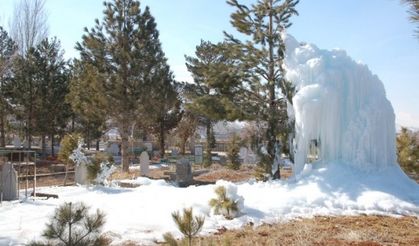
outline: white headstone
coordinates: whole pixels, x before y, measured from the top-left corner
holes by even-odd
[[[114,156],[117,156],[119,153],[119,145],[115,143],[112,143],[108,148],[107,146],[106,152]]]
[[[18,136],[15,136],[13,140],[13,144],[15,148],[21,148],[22,146],[21,141]]]
[[[241,147],[239,151],[239,155],[240,159],[242,159],[245,164],[246,162],[245,163],[246,159],[248,153],[248,149],[245,147]]]
[[[75,183],[77,184],[84,185],[88,184],[88,179],[87,168],[85,163],[81,163],[78,165],[76,165],[75,170]]]
[[[14,169],[12,164],[10,163],[5,163],[0,174],[1,174],[1,181],[0,185],[1,185],[0,189],[2,193],[3,197],[3,200],[9,201],[18,199],[17,186],[17,173]]]
[[[143,151],[140,156],[140,166],[141,174],[145,176],[147,176],[149,173],[149,166],[150,162],[148,153],[146,152],[148,151]]]

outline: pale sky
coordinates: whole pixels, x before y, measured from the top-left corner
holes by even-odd
[[[322,49],[330,49],[337,48],[344,49],[354,59],[368,65],[371,71],[383,81],[389,99],[392,103],[396,114],[396,123],[405,126],[411,126],[419,128],[419,39],[413,36],[415,26],[408,21],[407,7],[400,4],[400,0],[301,0],[297,8],[300,15],[292,18],[293,26],[288,30],[297,40],[315,44]],[[229,31],[233,30],[229,22],[229,16],[233,9],[222,0],[143,0],[141,4],[150,6],[152,14],[156,19],[162,45],[177,79],[185,81],[191,80],[190,76],[185,67],[184,54],[193,55],[195,46],[199,44],[201,39],[208,40],[215,42],[223,40],[223,30]],[[67,58],[76,57],[77,53],[74,49],[75,43],[81,40],[84,27],[92,27],[96,18],[102,18],[103,5],[101,0],[47,0],[46,8],[48,13],[51,36],[56,36],[60,39]],[[6,28],[16,0],[0,0],[0,24]],[[243,3],[252,3],[252,0],[242,0]]]

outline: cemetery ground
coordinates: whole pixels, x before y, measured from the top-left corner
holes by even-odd
[[[238,229],[227,229],[221,225],[216,232],[195,238],[194,245],[419,245],[419,218],[412,216],[385,216],[361,214],[354,216],[315,216],[311,218],[299,218],[284,222],[274,223],[267,223],[257,226],[250,223]],[[214,163],[210,168],[204,168],[200,165],[193,165],[194,185],[214,184],[218,180],[225,180],[237,183],[245,182],[254,179],[256,174],[255,165],[242,165],[240,170],[231,170],[222,165]],[[148,177],[155,180],[162,179],[169,180],[169,173],[174,170],[171,165],[151,165]],[[132,166],[129,173],[124,173],[119,170],[112,175],[112,180],[132,180],[141,176],[138,166]],[[62,186],[64,175],[46,176],[38,178],[38,186]],[[121,240],[116,245],[126,246],[149,245],[134,240]],[[282,178],[287,179],[291,174],[290,169],[281,169]],[[69,184],[74,184],[74,174],[70,171]],[[40,167],[40,173],[47,173],[52,169]],[[107,231],[104,235],[112,235],[113,231]],[[155,241],[156,244],[165,244],[160,241]]]

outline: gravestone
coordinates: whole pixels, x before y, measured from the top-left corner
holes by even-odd
[[[106,152],[112,155],[112,156],[116,156],[119,155],[119,145],[115,143],[112,143],[108,148],[107,146]]]
[[[171,152],[171,155],[174,157],[178,156],[179,152],[176,148],[173,148]]]
[[[88,184],[88,173],[86,163],[82,162],[77,165],[76,164],[75,171],[75,183],[77,184],[84,185]]]
[[[148,153],[146,152],[148,151],[143,151],[140,156],[140,167],[141,173],[143,176],[147,176],[149,173],[149,166],[150,162]]]
[[[21,148],[22,146],[22,144],[18,136],[15,136],[13,140],[13,144],[15,148]]]
[[[200,164],[203,163],[203,146],[201,145],[195,145],[194,151],[195,155],[195,162],[196,164]]]
[[[14,200],[18,199],[17,186],[17,173],[14,169],[12,164],[10,163],[5,163],[1,166],[3,166],[1,173],[0,172],[1,181],[0,186],[1,184],[2,199],[6,201]]]
[[[247,161],[248,149],[245,147],[241,147],[239,151],[239,158],[243,161],[241,162],[245,164],[249,163]]]
[[[153,147],[151,142],[144,142],[144,146],[145,146],[147,151],[151,153],[153,151]]]
[[[192,185],[193,178],[191,165],[189,160],[185,158],[180,160],[176,163],[176,170],[175,177],[176,181],[180,187],[185,187],[190,185],[191,183]]]

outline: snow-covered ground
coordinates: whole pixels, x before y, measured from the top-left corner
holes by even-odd
[[[359,214],[404,215],[419,216],[419,185],[408,178],[395,166],[372,172],[356,171],[354,168],[341,163],[329,163],[326,168],[315,167],[310,172],[309,168],[298,181],[252,182],[237,184],[238,195],[244,196],[244,208],[243,215],[233,220],[227,220],[219,216],[211,215],[208,201],[215,196],[213,191],[216,185],[194,186],[186,188],[179,188],[160,180],[151,180],[142,178],[132,181],[143,185],[135,188],[101,187],[53,187],[40,189],[39,192],[59,194],[59,199],[54,199],[19,202],[4,202],[0,207],[0,245],[21,245],[39,237],[55,208],[64,202],[83,201],[94,209],[99,208],[107,214],[107,222],[103,232],[111,232],[115,243],[130,239],[152,245],[154,240],[162,240],[162,234],[169,231],[180,237],[171,217],[171,212],[187,207],[193,207],[195,212],[206,216],[203,233],[210,233],[223,226],[230,228],[237,228],[251,222],[256,224],[278,222],[300,217],[310,217],[316,215],[354,215]],[[223,181],[218,184],[227,184]]]

